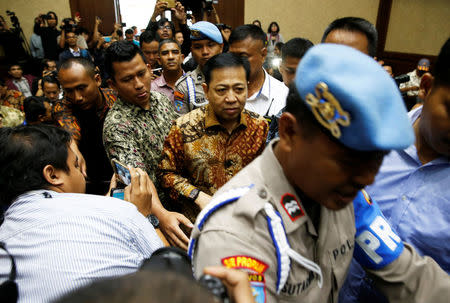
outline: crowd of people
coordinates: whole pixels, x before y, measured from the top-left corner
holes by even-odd
[[[102,20],[96,16],[93,33],[79,26],[80,18],[64,18],[58,30],[58,17],[53,11],[36,17],[31,42],[32,55],[43,63],[38,76],[24,74],[22,66],[15,61],[8,67],[9,79],[0,81],[0,204],[2,208],[0,231],[0,298],[2,302],[99,302],[107,301],[162,302],[216,301],[192,279],[208,274],[221,280],[233,302],[446,302],[450,294],[450,235],[447,231],[450,171],[450,38],[445,42],[432,68],[429,60],[423,58],[400,89],[386,65],[376,59],[377,29],[367,20],[357,17],[338,18],[325,29],[321,43],[315,46],[306,36],[284,40],[277,22],[271,22],[265,33],[259,20],[233,28],[221,22],[214,8],[201,21],[194,22],[178,0],[171,9],[168,2],[158,0],[146,29],[139,33],[136,27],[125,30],[117,23],[108,37],[98,30]],[[414,96],[418,103],[408,114],[401,93]],[[173,260],[184,260],[186,275],[174,274]],[[158,270],[146,270],[145,262],[152,258]],[[118,176],[125,170],[130,175],[127,182]],[[172,21],[163,17],[166,10],[172,11]]]

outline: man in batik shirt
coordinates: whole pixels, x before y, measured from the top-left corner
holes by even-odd
[[[146,62],[141,50],[135,45],[126,41],[119,41],[112,44],[106,51],[105,68],[111,77],[107,83],[118,92],[119,98],[106,116],[103,132],[103,138],[104,146],[110,160],[115,159],[127,165],[145,170],[155,185],[158,194],[160,193],[155,173],[157,166],[160,161],[163,143],[173,121],[177,116],[171,101],[164,95],[150,90],[151,82],[151,67]],[[171,244],[187,249],[188,239],[179,227],[180,223],[190,228],[192,224],[187,218],[178,213],[168,211],[161,205],[158,195],[152,197],[152,215],[156,216],[159,221],[159,226]],[[160,198],[164,202],[164,197]]]
[[[104,150],[102,137],[104,120],[109,109],[114,103],[117,98],[116,93],[109,89],[102,89],[100,86],[102,81],[92,62],[83,58],[70,58],[60,65],[58,74],[58,78],[64,91],[64,99],[55,103],[53,114],[59,125],[71,133],[86,161],[87,174],[88,178],[87,189],[87,193],[94,194],[105,194],[109,187],[109,182],[113,173],[109,160]]]
[[[259,115],[244,109],[247,96],[247,85],[250,68],[247,60],[231,53],[214,56],[206,63],[203,71],[205,75],[205,81],[203,89],[209,102],[206,106],[199,108],[177,119],[164,144],[163,159],[160,165],[160,171],[162,186],[169,191],[171,197],[175,203],[181,203],[182,212],[193,222],[200,211],[208,204],[212,195],[239,171],[260,154],[264,150],[268,129],[267,122]]]

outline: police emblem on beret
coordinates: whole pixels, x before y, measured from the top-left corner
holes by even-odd
[[[350,125],[350,117],[349,113],[343,110],[339,102],[329,90],[327,84],[321,82],[316,85],[315,92],[316,96],[310,93],[306,96],[306,103],[310,106],[313,113],[317,121],[323,126],[329,130],[334,137],[339,138],[341,137],[341,130],[339,125],[346,127]]]
[[[191,36],[193,36],[195,38],[201,38],[202,35],[200,31],[198,30],[193,29],[192,31],[191,29]]]

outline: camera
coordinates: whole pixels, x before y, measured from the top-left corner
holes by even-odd
[[[394,77],[394,79],[397,85],[398,86],[403,83],[410,81],[410,76],[406,74],[401,75],[396,77]]]
[[[157,271],[173,271],[180,275],[193,279],[192,269],[190,259],[186,252],[180,249],[172,247],[164,247],[155,251],[150,258],[143,262],[140,270]],[[204,287],[222,302],[229,303],[230,301],[226,288],[220,279],[209,275],[202,275],[197,282]]]
[[[72,32],[76,30],[77,26],[76,24],[72,24],[69,22],[74,22],[74,20],[70,18],[66,18],[64,19],[63,20],[63,25],[59,27],[61,28],[60,29],[65,31],[66,32]]]
[[[205,6],[205,10],[209,12],[213,11],[213,4],[218,4],[218,0],[204,0]]]

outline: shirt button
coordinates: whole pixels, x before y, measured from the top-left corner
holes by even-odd
[[[267,198],[267,193],[265,189],[260,189],[258,193],[258,194],[260,198],[265,199]]]
[[[406,199],[408,198],[404,195],[400,198],[404,201],[408,200]]]

